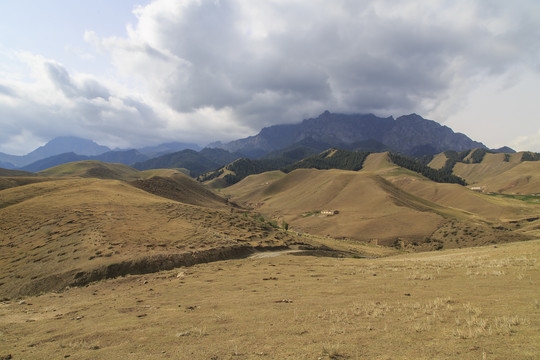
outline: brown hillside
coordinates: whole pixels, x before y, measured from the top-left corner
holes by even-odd
[[[436,229],[444,217],[436,211],[444,212],[443,208],[405,193],[378,176],[349,171],[335,170],[327,170],[299,169],[255,191],[243,191],[243,181],[227,189],[235,201],[251,206],[265,214],[282,217],[297,230],[320,235],[330,235],[336,237],[344,237],[366,241],[377,239],[383,244],[389,244],[399,237],[418,240]],[[324,217],[315,212],[326,209],[339,211],[339,215]]]
[[[26,294],[37,294],[43,291],[59,290],[70,284],[82,284],[105,277],[112,277],[128,273],[142,273],[180,265],[222,256],[231,257],[247,247],[284,245],[291,239],[290,235],[273,229],[268,225],[244,216],[230,209],[220,210],[215,206],[211,209],[181,203],[150,194],[121,181],[93,179],[67,179],[58,181],[50,181],[26,185],[0,191],[0,297],[10,297]]]
[[[18,170],[12,170],[8,169],[0,168],[0,177],[31,177],[36,175],[34,173]]]
[[[215,194],[184,174],[178,174],[167,177],[155,176],[148,179],[131,181],[130,184],[138,188],[158,196],[188,204],[208,207],[221,208],[226,208],[228,204],[227,200]]]
[[[482,219],[490,221],[508,221],[531,217],[537,214],[540,209],[533,206],[529,206],[520,201],[497,199],[493,197],[473,191],[466,187],[455,184],[438,183],[425,179],[421,179],[405,175],[386,178],[400,188],[421,198],[434,202],[443,206],[462,210],[475,215]]]
[[[540,194],[540,162],[535,162],[525,161],[506,171],[496,176],[485,178],[479,182],[479,185],[484,186],[487,192],[514,194]]]
[[[536,213],[538,208],[513,199],[498,199],[478,194],[458,185],[435,183],[404,169],[395,166],[384,169],[377,174],[363,170],[359,172],[336,170],[312,170],[302,169],[294,171],[273,181],[259,180],[257,175],[225,189],[234,201],[257,210],[266,215],[278,219],[284,218],[295,230],[318,235],[349,238],[358,241],[375,241],[380,244],[408,246],[413,243],[416,249],[430,249],[444,247],[464,247],[496,242],[513,241],[530,237],[528,233],[511,232]],[[320,210],[338,210],[339,214],[332,216],[321,216]]]
[[[140,178],[140,172],[132,167],[122,164],[105,163],[95,160],[87,160],[83,161],[73,162],[60,165],[38,172],[37,174],[41,176],[52,177],[72,177],[95,178],[105,179],[130,180],[134,180]]]
[[[434,156],[434,157],[428,165],[430,167],[438,170],[444,167],[448,159],[444,153],[441,153]]]
[[[14,187],[21,186],[38,182],[49,181],[50,179],[51,178],[35,177],[0,177],[0,191],[5,189]]]
[[[362,171],[369,172],[378,172],[396,168],[397,167],[390,159],[387,152],[382,153],[373,153],[368,155],[364,162],[363,166]]]
[[[475,164],[456,163],[453,169],[453,173],[467,181],[468,184],[477,184],[486,179],[497,176],[510,169],[511,169],[519,164],[522,154],[509,154],[509,161],[504,161],[506,154],[493,154],[487,153],[484,157],[481,163]]]

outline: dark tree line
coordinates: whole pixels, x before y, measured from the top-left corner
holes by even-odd
[[[419,173],[424,176],[431,180],[441,183],[454,183],[462,185],[466,185],[466,182],[461,178],[457,176],[452,174],[452,169],[455,162],[452,164],[452,168],[444,167],[441,169],[437,170],[427,166],[413,159],[403,155],[395,153],[389,153],[390,158],[394,164],[415,172]]]
[[[526,152],[522,154],[522,161],[540,161],[540,153]]]
[[[354,152],[345,150],[331,149],[317,155],[312,156],[287,166],[281,169],[282,171],[287,173],[299,168],[311,168],[323,170],[328,169],[337,169],[357,171],[362,169],[364,161],[371,152],[366,151],[362,152]]]

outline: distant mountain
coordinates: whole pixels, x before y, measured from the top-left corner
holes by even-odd
[[[190,176],[196,177],[205,172],[218,168],[231,162],[241,157],[240,155],[234,154],[222,149],[217,149],[205,148],[199,152],[192,150],[185,150],[161,156],[142,162],[135,163],[133,166],[139,170],[145,170],[163,168],[184,168],[190,170]]]
[[[127,165],[131,165],[137,162],[148,160],[148,157],[140,153],[136,150],[125,150],[123,151],[109,151],[100,155],[90,156],[81,155],[71,152],[61,154],[45,158],[32,163],[21,168],[22,171],[36,172],[44,170],[52,167],[71,162],[86,160],[98,160],[107,163],[119,163]]]
[[[0,168],[7,169],[15,169],[16,167],[12,163],[8,162],[6,162],[0,161]],[[0,156],[5,155],[7,154],[0,153]]]
[[[69,153],[65,153],[48,157],[37,161],[25,166],[20,168],[20,170],[31,172],[36,172],[50,168],[56,166],[63,164],[77,161],[88,160],[88,157],[84,155],[79,155],[72,152],[67,152]]]
[[[199,145],[192,143],[174,142],[170,142],[154,146],[145,147],[137,149],[140,153],[145,155],[149,158],[153,158],[170,153],[176,152],[188,149],[199,151],[202,149]]]
[[[495,149],[490,149],[495,153],[505,153],[509,154],[511,153],[515,153],[517,152],[513,149],[507,146],[505,146]]]
[[[132,165],[137,162],[147,161],[150,157],[141,153],[137,150],[125,150],[123,151],[111,151],[95,156],[90,156],[89,159],[92,160],[98,160],[107,163],[119,163],[127,165]]]
[[[111,150],[108,147],[100,145],[91,140],[76,137],[66,136],[64,137],[57,137],[48,142],[47,144],[38,148],[27,155],[36,157],[43,158],[67,152],[73,152],[79,155],[95,156]]]
[[[7,162],[18,168],[31,164],[35,162],[49,157],[66,153],[74,153],[78,155],[95,156],[111,150],[108,147],[100,145],[91,140],[75,137],[68,136],[64,137],[58,137],[53,139],[46,144],[23,156],[12,155],[0,153],[0,162]]]
[[[247,157],[256,158],[261,157],[270,152],[285,148],[308,138],[312,141],[324,143],[333,147],[355,150],[355,144],[360,144],[359,148],[364,151],[377,151],[388,149],[405,154],[415,156],[430,154],[435,154],[448,150],[454,150],[459,151],[476,148],[486,148],[484,144],[472,140],[462,133],[455,133],[449,128],[431,120],[427,120],[418,115],[414,114],[398,117],[395,121],[393,117],[381,118],[371,114],[334,114],[327,111],[316,118],[307,119],[298,124],[277,125],[265,128],[257,135],[233,141],[221,146],[225,150],[239,153]],[[374,149],[367,145],[375,145]]]

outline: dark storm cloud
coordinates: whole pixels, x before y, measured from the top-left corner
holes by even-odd
[[[455,86],[473,76],[504,73],[522,58],[521,52],[531,50],[520,47],[519,37],[528,29],[517,26],[511,17],[506,20],[504,34],[488,28],[501,14],[492,9],[483,10],[481,5],[460,8],[451,2],[443,2],[436,7],[420,2],[410,2],[411,6],[389,2],[269,2],[258,3],[239,1],[189,1],[178,3],[162,0],[139,12],[139,23],[129,40],[135,43],[147,42],[150,49],[171,55],[167,61],[173,69],[167,73],[168,78],[157,86],[157,90],[172,108],[180,112],[191,112],[203,107],[233,108],[239,122],[256,129],[273,123],[298,121],[300,115],[330,108],[334,111],[400,113],[432,111],[451,94]],[[397,8],[403,15],[390,14]],[[269,109],[271,100],[275,109]]]

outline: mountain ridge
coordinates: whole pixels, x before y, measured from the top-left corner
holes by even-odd
[[[418,156],[429,154],[435,154],[448,150],[460,151],[476,148],[488,149],[484,144],[473,140],[461,133],[457,133],[448,127],[414,114],[401,116],[396,119],[390,116],[385,118],[379,117],[373,114],[342,114],[326,111],[316,118],[305,119],[299,124],[276,125],[264,128],[256,135],[223,144],[219,147],[232,152],[237,152],[247,157],[259,157],[268,152],[274,151],[300,141],[306,138],[311,138],[315,141],[324,142],[334,147],[346,147],[356,142],[375,141],[392,149],[407,155]]]

